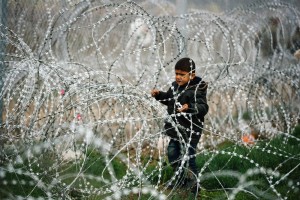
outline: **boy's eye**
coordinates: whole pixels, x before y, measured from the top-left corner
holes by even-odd
[[[176,73],[176,76],[181,76],[182,77],[186,75],[188,74],[186,74]]]

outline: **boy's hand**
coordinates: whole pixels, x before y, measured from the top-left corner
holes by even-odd
[[[178,112],[183,112],[187,111],[189,107],[188,104],[183,104],[181,108],[178,109]]]
[[[154,97],[158,95],[159,94],[159,90],[155,89],[154,88],[151,92],[151,96]]]

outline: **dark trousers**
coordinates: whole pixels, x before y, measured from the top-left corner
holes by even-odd
[[[168,157],[169,162],[173,168],[173,170],[178,170],[178,167],[180,167],[182,158],[184,155],[186,151],[186,149],[185,144],[184,144],[177,140],[173,139],[171,139],[168,145],[167,151]],[[184,166],[188,165],[190,169],[194,174],[194,176],[197,176],[198,174],[198,169],[196,165],[196,156],[195,158],[196,149],[198,142],[191,142],[189,147],[188,150],[188,156],[189,156],[188,160],[185,164]]]

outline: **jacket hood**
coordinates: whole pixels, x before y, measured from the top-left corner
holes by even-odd
[[[197,82],[193,85],[189,84],[192,85],[190,87],[196,86],[197,87],[199,88],[197,89],[203,92],[206,92],[207,91],[208,83],[204,81],[200,78],[199,82]]]

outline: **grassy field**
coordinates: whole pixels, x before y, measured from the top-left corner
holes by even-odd
[[[223,143],[214,150],[199,153],[196,159],[197,164],[201,171],[201,191],[198,198],[205,199],[227,199],[231,198],[239,200],[264,199],[278,198],[279,193],[282,199],[288,199],[293,200],[298,198],[300,194],[299,188],[300,176],[299,162],[300,136],[300,126],[296,126],[290,137],[279,136],[270,140],[261,140],[251,147],[241,146],[229,141]],[[45,152],[32,159],[28,159],[18,163],[16,158],[13,166],[7,166],[13,163],[8,161],[13,157],[14,153],[6,150],[6,157],[1,157],[1,166],[8,170],[1,170],[0,193],[1,199],[13,199],[19,196],[26,197],[63,198],[67,196],[73,199],[102,199],[113,194],[109,189],[112,181],[118,181],[125,188],[140,187],[139,180],[127,164],[119,158],[105,157],[94,149],[87,149],[85,158],[66,162],[61,161],[53,152]],[[144,174],[150,187],[155,186],[166,195],[168,199],[176,200],[189,198],[195,199],[187,188],[179,188],[175,190],[166,189],[166,183],[174,175],[170,167],[165,161],[160,168],[158,159],[149,157],[149,154],[145,153],[139,157]],[[150,199],[154,193],[134,193],[132,189],[126,193],[122,193],[122,199]],[[107,164],[107,159],[111,159],[111,172]]]

